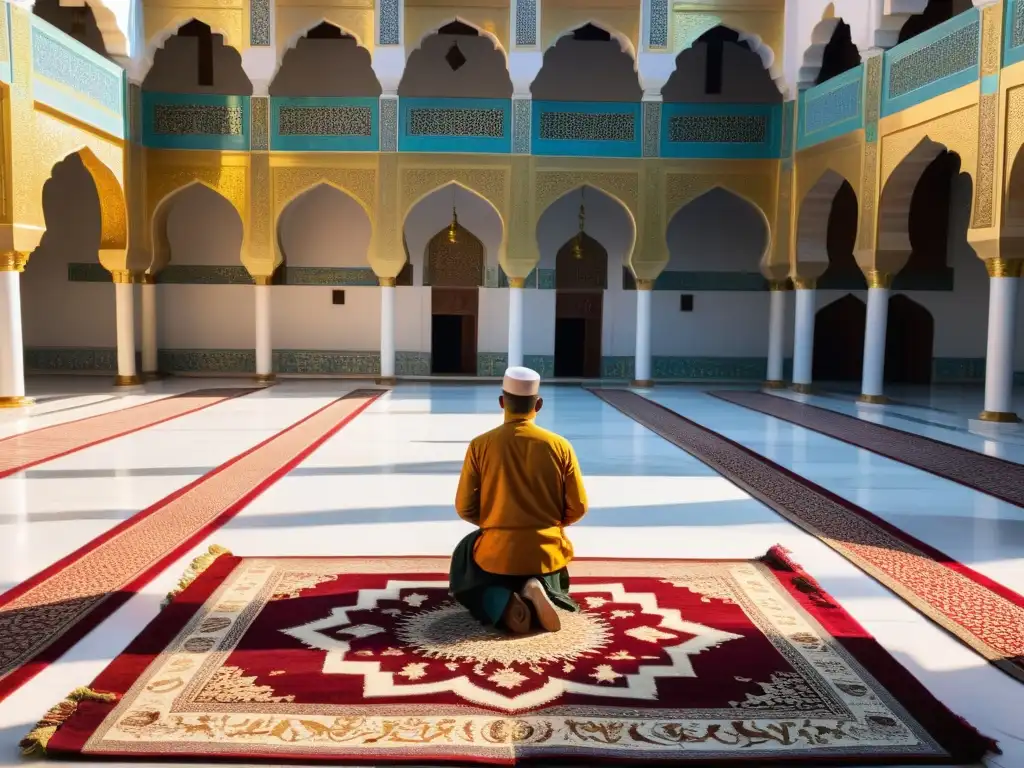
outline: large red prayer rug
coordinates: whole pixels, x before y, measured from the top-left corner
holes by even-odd
[[[1024,597],[912,536],[870,512],[745,447],[657,403],[626,390],[600,389],[592,393],[693,456],[787,519],[819,539],[1009,675],[1024,682]]]
[[[244,507],[290,471],[378,397],[384,390],[356,390],[307,416],[128,519],[26,581],[0,596],[0,701],[53,662],[163,570],[240,512]]]
[[[563,615],[563,631],[511,639],[481,627],[448,595],[447,558],[218,558],[83,692],[50,713],[41,730],[50,756],[118,757],[138,761],[154,758],[385,763],[652,762],[715,764],[900,764],[973,762],[995,746],[939,703],[778,548],[760,561],[577,561],[572,565],[573,591],[583,612]]]
[[[216,405],[226,400],[245,395],[257,390],[251,388],[221,388],[197,390],[162,398],[135,406],[42,428],[0,439],[0,478],[53,459]]]

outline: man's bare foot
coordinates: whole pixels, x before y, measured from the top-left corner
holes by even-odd
[[[540,581],[536,579],[530,579],[521,592],[522,597],[532,605],[536,613],[538,621],[543,629],[549,632],[557,632],[561,629],[560,619],[557,610]]]
[[[523,600],[518,594],[513,593],[505,610],[502,617],[502,621],[505,628],[511,633],[517,635],[521,635],[529,633],[531,629],[532,616],[529,608]]]

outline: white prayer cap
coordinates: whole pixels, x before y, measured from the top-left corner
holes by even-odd
[[[529,368],[516,366],[507,368],[503,380],[503,390],[509,394],[526,396],[539,394],[540,374]]]

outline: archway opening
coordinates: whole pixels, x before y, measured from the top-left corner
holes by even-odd
[[[852,40],[851,28],[845,21],[839,20],[823,52],[821,68],[814,84],[819,84],[858,66],[861,62],[860,52]]]
[[[819,283],[824,288],[855,285],[863,282],[862,272],[855,259],[854,250],[856,242],[859,218],[858,201],[856,194],[849,182],[843,180],[832,201],[831,207],[827,214],[826,251],[828,259],[828,266]]]
[[[555,376],[559,378],[599,378],[601,368],[601,345],[604,291],[608,288],[608,252],[596,239],[582,231],[561,245],[557,253],[555,281],[556,293],[554,363]]]
[[[485,250],[481,240],[460,224],[453,223],[437,232],[428,242],[425,256],[426,280],[431,285],[431,367],[434,374],[475,375],[478,342],[479,288],[483,285]]]
[[[781,101],[782,96],[760,57],[740,35],[737,31],[725,26],[716,26],[703,34],[692,45],[677,56],[675,69],[662,89],[664,102],[691,102],[772,103]]]
[[[956,153],[943,151],[926,166],[913,190],[910,202],[907,226],[911,249],[907,262],[901,273],[905,278],[924,277],[941,274],[946,271],[950,223],[950,213],[952,186],[960,171],[960,158]]]
[[[911,16],[903,25],[899,32],[898,42],[902,43],[970,9],[973,5],[972,0],[930,0],[922,13]]]
[[[209,26],[203,22],[193,19],[178,29],[155,54],[153,64],[143,81],[142,88],[148,91],[172,93],[196,93],[226,95],[252,95],[253,88],[242,66],[240,53],[224,43],[223,35],[214,33]]]
[[[194,183],[179,190],[161,204],[155,215],[153,230],[155,263],[162,265],[169,264],[208,267],[240,267],[243,236],[243,225],[238,211],[224,196],[204,184]]]
[[[888,320],[886,338],[884,379],[886,383],[924,385],[931,384],[934,335],[934,319],[926,308],[901,293],[890,297],[888,308]]]
[[[77,6],[62,6],[59,0],[37,0],[32,7],[32,13],[102,56],[109,55],[91,6],[84,2]]]
[[[458,20],[453,20],[425,38],[417,49],[410,55],[398,87],[399,97],[465,97],[506,99],[511,97],[513,89],[504,55],[491,38],[481,34],[477,29]]]
[[[372,66],[370,53],[359,45],[356,39],[333,24],[323,22],[308,30],[285,54],[280,67],[269,87],[269,95],[280,97],[320,96],[325,97],[377,97],[383,92]]]
[[[542,66],[530,87],[534,100],[551,101],[639,102],[643,96],[633,58],[609,32],[593,24],[586,24],[560,39],[544,53]]]
[[[866,306],[863,300],[851,294],[847,295],[825,306],[816,313],[813,352],[813,380],[823,382],[860,382],[862,375],[866,317]]]

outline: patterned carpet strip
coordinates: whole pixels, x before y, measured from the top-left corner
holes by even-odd
[[[717,398],[797,425],[933,474],[1020,506],[1024,506],[1024,465],[980,453],[944,442],[863,420],[816,406],[762,393],[745,391],[721,391],[708,393]]]
[[[95,445],[216,405],[230,399],[246,395],[256,390],[252,388],[220,388],[196,390],[123,409],[14,435],[0,440],[0,479],[28,468]]]
[[[141,512],[6,593],[0,596],[0,701],[62,655],[175,560],[234,517],[243,508],[290,471],[376,399],[384,390],[356,390],[320,409],[258,445],[237,456]]]
[[[733,441],[635,393],[624,390],[598,389],[590,391],[619,411],[668,440],[719,473],[788,520],[815,536],[1012,677],[1024,682],[1024,598],[858,506]]]
[[[573,563],[571,592],[584,610],[563,614],[561,631],[512,638],[480,626],[448,593],[448,558],[239,558],[226,553],[216,559],[92,683],[52,709],[21,746],[56,757],[199,760],[384,764],[645,764],[690,765],[971,764],[998,747],[941,704],[778,547],[759,560],[578,560]]]

